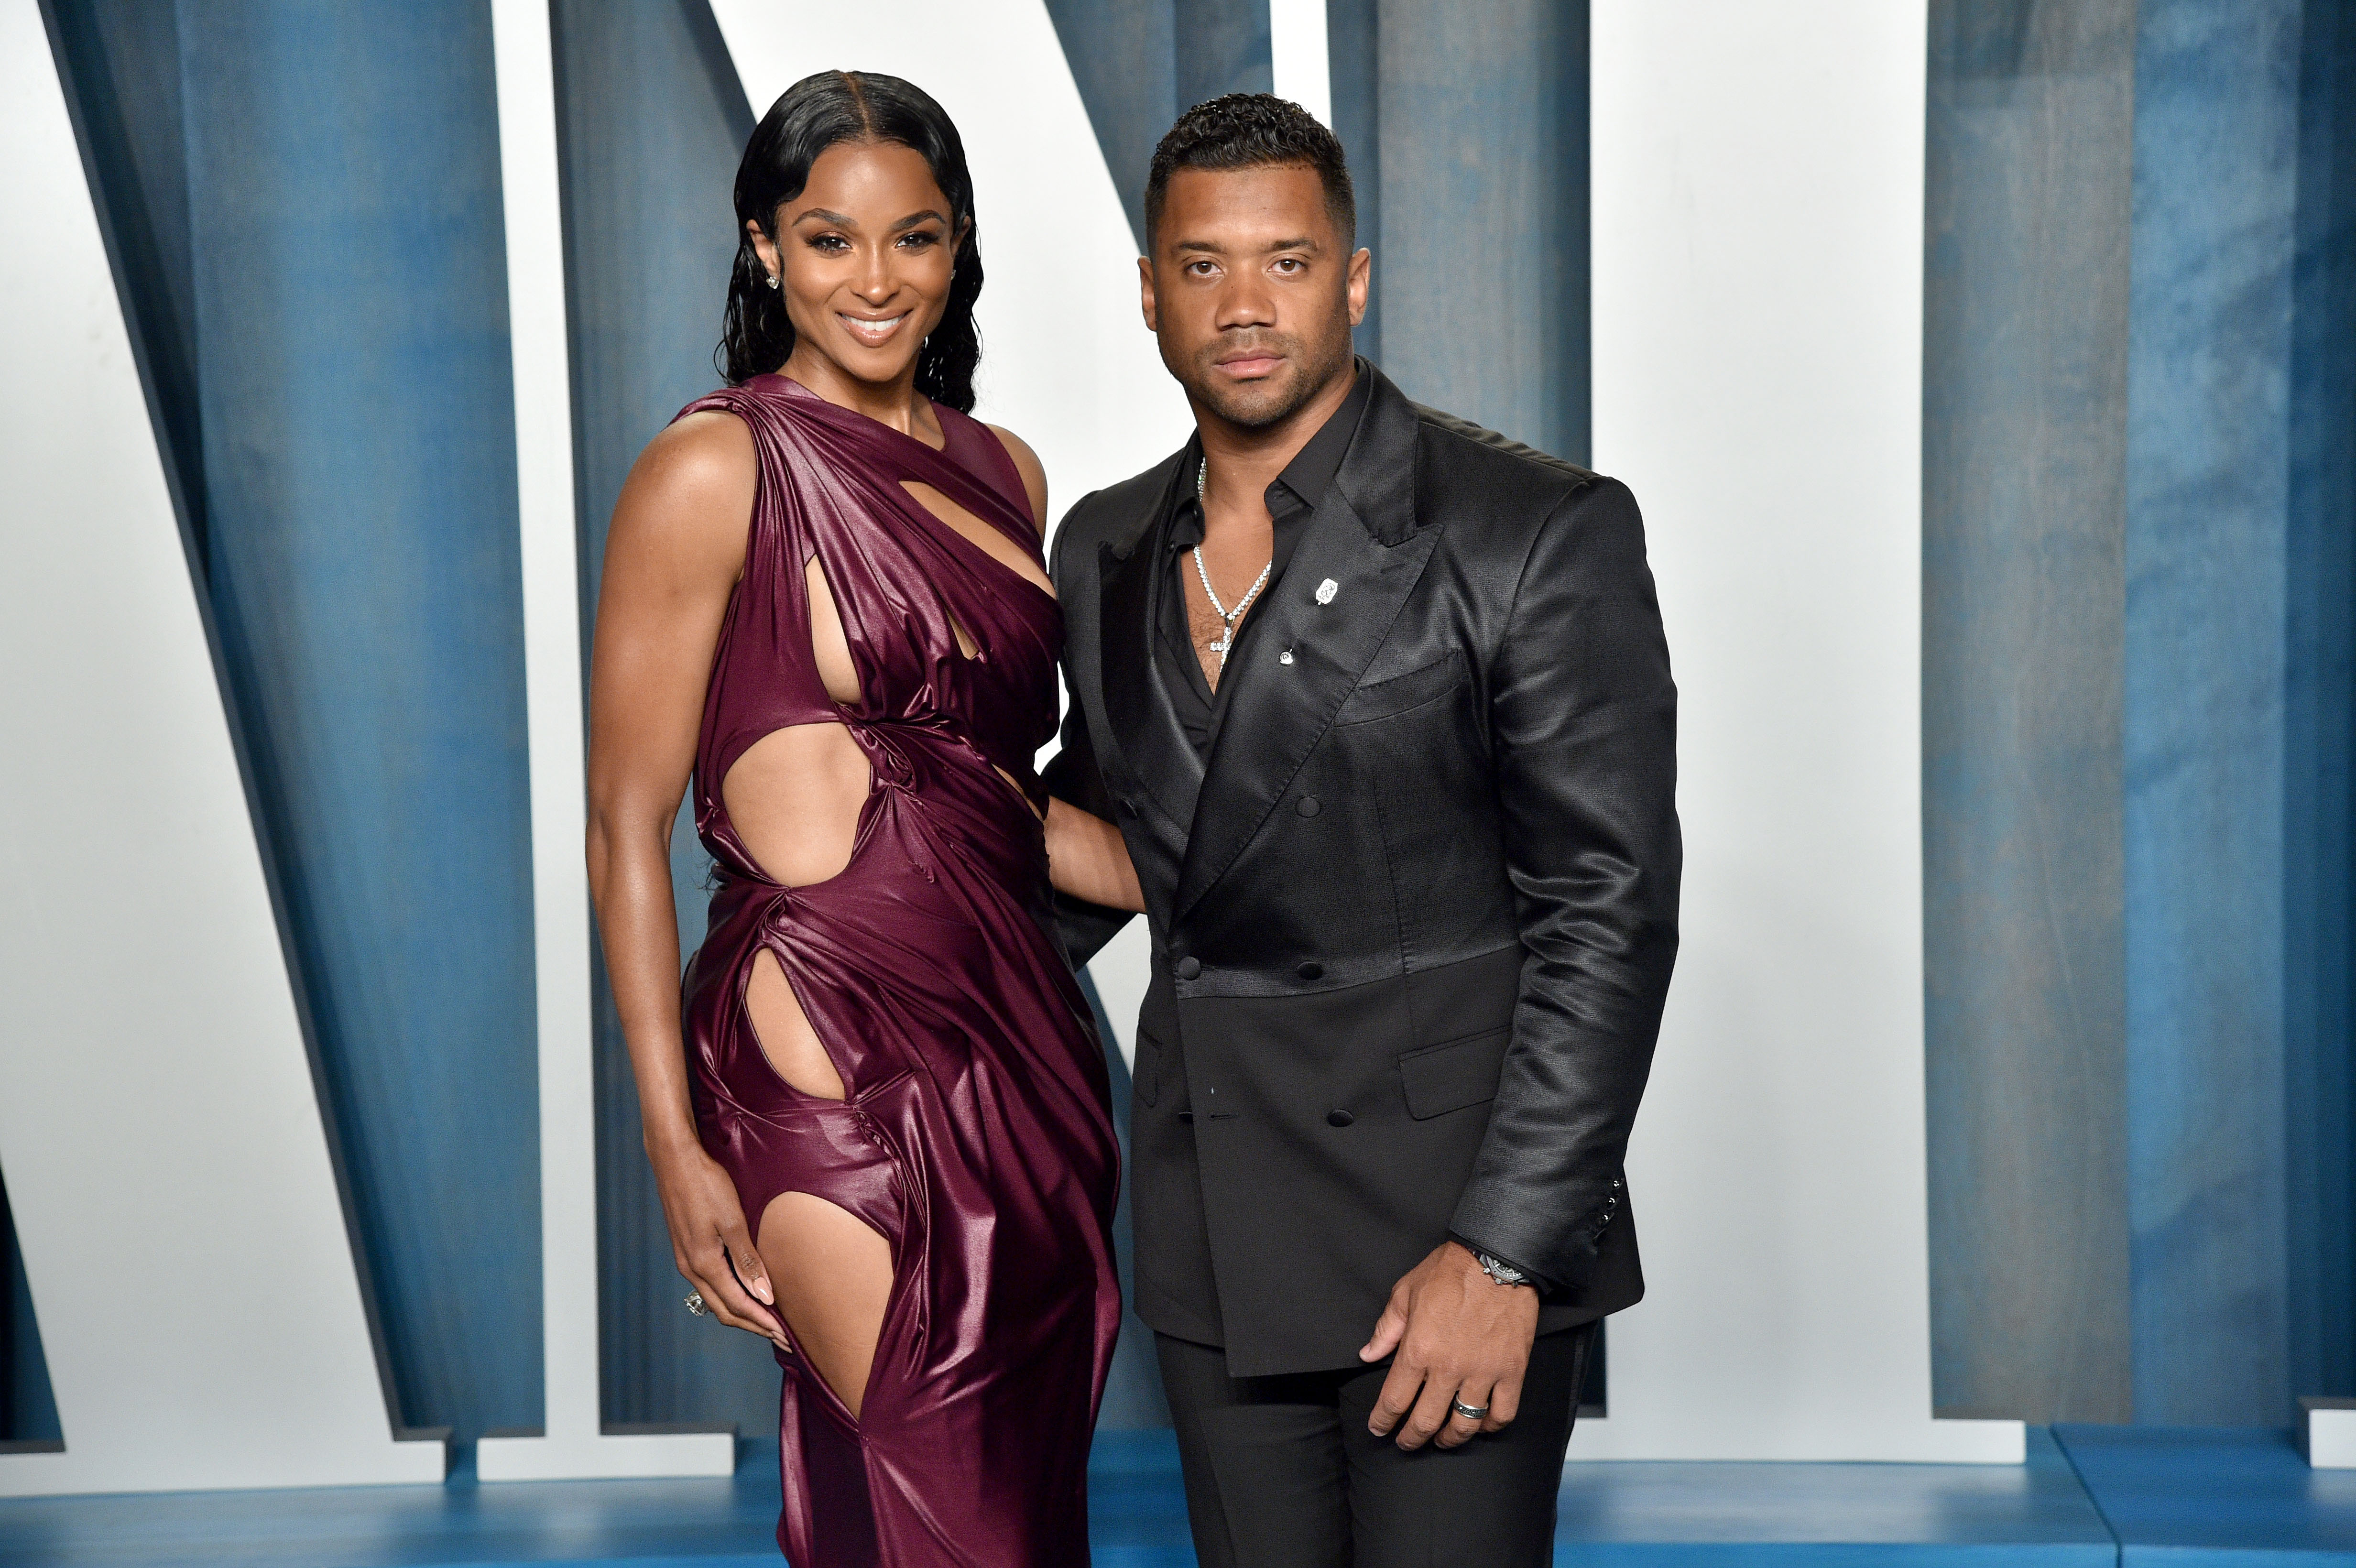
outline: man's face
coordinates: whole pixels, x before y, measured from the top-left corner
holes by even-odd
[[[1153,253],[1141,262],[1143,311],[1166,366],[1198,404],[1235,425],[1255,430],[1282,421],[1307,403],[1351,363],[1351,329],[1364,315],[1370,263],[1367,251],[1345,252],[1328,209],[1320,176],[1308,165],[1277,165],[1230,170],[1183,169],[1171,177],[1155,234]]]

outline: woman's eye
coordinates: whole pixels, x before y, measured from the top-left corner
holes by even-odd
[[[810,241],[811,248],[826,253],[837,253],[849,249],[848,241],[839,235],[822,234],[812,238]]]
[[[918,231],[904,236],[901,244],[912,250],[927,248],[937,241],[939,235],[927,231]]]

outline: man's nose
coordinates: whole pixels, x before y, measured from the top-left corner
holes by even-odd
[[[1221,294],[1215,325],[1223,329],[1273,325],[1276,320],[1275,301],[1272,293],[1257,276],[1245,276],[1232,279]]]

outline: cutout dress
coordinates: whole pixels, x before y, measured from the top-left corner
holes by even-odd
[[[750,427],[760,473],[744,563],[714,655],[691,786],[700,837],[717,864],[708,934],[682,980],[687,1052],[701,1143],[732,1175],[755,1235],[769,1200],[791,1189],[835,1202],[887,1240],[895,1274],[858,1419],[800,1354],[782,1351],[780,1547],[797,1568],[1044,1568],[1087,1563],[1086,1460],[1120,1311],[1110,1234],[1119,1165],[1102,1047],[1054,930],[1033,753],[1053,733],[1062,621],[1053,596],[933,515],[901,483],[929,485],[1039,559],[1021,477],[992,432],[942,407],[943,452],[769,374],[699,400],[681,412],[723,409]],[[788,888],[767,878],[729,823],[722,785],[735,759],[777,728],[841,722],[873,771],[848,865],[827,881]],[[844,1101],[818,1098],[789,1084],[764,1056],[744,1003],[746,979],[760,952],[773,952],[844,1083]],[[856,704],[830,699],[813,658],[806,563],[815,556],[830,585],[861,686]]]

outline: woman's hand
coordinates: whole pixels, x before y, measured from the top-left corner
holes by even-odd
[[[745,1221],[738,1194],[723,1168],[699,1147],[688,1147],[654,1162],[655,1175],[680,1273],[695,1287],[711,1311],[725,1325],[762,1335],[789,1352],[792,1348],[774,1311],[774,1293]]]
[[[1141,886],[1124,840],[1116,827],[1058,798],[1052,798],[1044,826],[1052,884],[1055,890],[1096,905],[1135,912],[1144,912]]]

